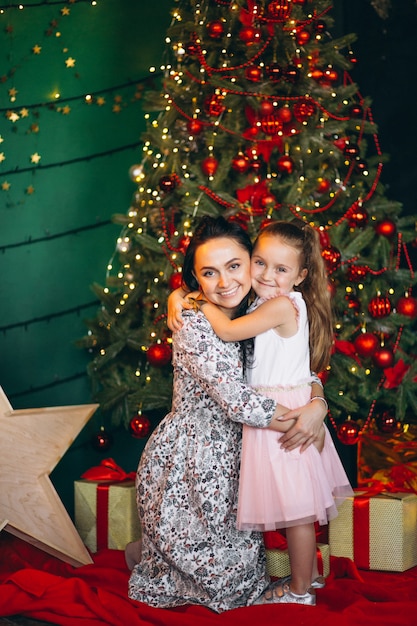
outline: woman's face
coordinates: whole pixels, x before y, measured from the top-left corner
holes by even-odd
[[[230,317],[251,289],[250,264],[250,257],[248,251],[232,239],[224,237],[209,240],[196,249],[194,259],[194,274],[206,299],[217,305]]]

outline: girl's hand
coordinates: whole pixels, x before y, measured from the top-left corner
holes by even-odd
[[[180,330],[183,324],[182,315],[182,311],[194,308],[193,307],[193,303],[188,300],[188,296],[195,297],[199,296],[199,292],[188,293],[181,287],[172,292],[168,297],[168,307],[167,322],[168,328],[172,331],[176,331]]]
[[[322,427],[327,411],[325,403],[319,400],[315,400],[302,407],[292,410],[280,417],[280,421],[286,421],[292,419],[296,420],[295,424],[284,434],[280,440],[281,447],[287,450],[292,450],[299,447],[302,453],[306,448],[312,444],[318,444],[321,440],[323,433]]]

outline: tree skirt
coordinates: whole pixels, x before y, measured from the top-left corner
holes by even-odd
[[[121,551],[104,550],[93,556],[94,564],[75,568],[4,532],[0,536],[0,616],[22,615],[64,626],[72,626],[76,623],[85,626],[196,626],[251,626],[255,623],[264,624],[282,622],[312,626],[385,626],[416,626],[417,612],[417,567],[402,573],[358,571],[350,559],[331,557],[331,572],[325,589],[317,591],[317,606],[275,605],[249,607],[217,614],[206,608],[198,606],[187,606],[175,609],[155,609],[128,599],[127,588],[129,573],[124,560],[124,555]]]

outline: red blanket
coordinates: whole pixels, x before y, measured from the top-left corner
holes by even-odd
[[[255,623],[261,624],[274,623],[278,620],[296,625],[321,626],[417,626],[417,567],[402,573],[358,572],[351,560],[331,557],[331,572],[325,589],[317,591],[317,606],[277,605],[249,607],[226,612],[218,615],[203,607],[191,606],[168,610],[152,608],[127,599],[127,586],[129,575],[122,552],[106,550],[94,555],[94,564],[76,568],[70,566],[3,532],[0,536],[0,616],[21,615],[50,622],[55,625],[72,626],[76,623],[85,626],[190,626],[251,626]]]

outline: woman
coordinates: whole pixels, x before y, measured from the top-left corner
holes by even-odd
[[[252,604],[268,588],[262,533],[239,531],[235,528],[242,424],[288,432],[282,442],[290,449],[299,445],[306,446],[319,436],[325,413],[324,402],[312,402],[301,410],[289,412],[273,400],[259,395],[243,383],[242,354],[239,344],[222,342],[216,335],[202,312],[185,311],[183,327],[173,335],[174,388],[172,409],[153,433],[142,455],[137,474],[138,510],[143,532],[141,561],[133,568],[129,583],[129,597],[156,607],[170,607],[188,604],[202,604],[218,612]],[[192,290],[199,286],[206,299],[217,305],[231,318],[246,310],[251,284],[250,273],[251,241],[240,227],[221,218],[203,218],[188,247],[183,268],[184,283]],[[285,414],[284,421],[277,420]]]

